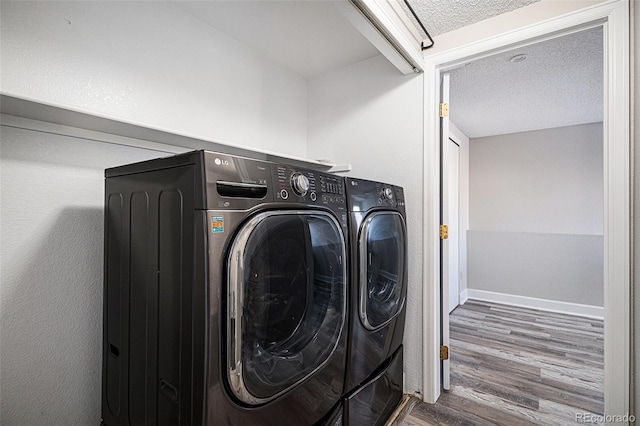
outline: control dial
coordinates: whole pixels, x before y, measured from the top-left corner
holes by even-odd
[[[306,195],[310,187],[308,178],[304,175],[300,173],[296,172],[291,177],[291,184],[292,188],[297,195],[302,196]]]
[[[390,189],[392,188],[384,187],[382,193],[382,198],[386,200],[392,200],[393,198],[393,191]]]

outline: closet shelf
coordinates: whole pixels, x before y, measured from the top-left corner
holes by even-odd
[[[347,172],[351,170],[351,164],[338,165],[324,160],[320,161],[223,142],[208,140],[143,126],[108,117],[93,114],[21,97],[0,93],[0,110],[2,114],[1,125],[6,126],[34,130],[104,142],[153,150],[168,153],[181,153],[196,149],[204,149],[234,155],[238,155],[268,161],[283,162],[302,167],[333,173]]]

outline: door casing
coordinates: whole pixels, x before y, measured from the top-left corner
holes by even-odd
[[[605,215],[604,237],[605,243],[605,415],[620,415],[629,413],[631,392],[630,375],[630,333],[631,243],[630,239],[631,219],[631,176],[630,165],[633,159],[631,150],[629,105],[630,87],[629,48],[629,4],[627,0],[610,1],[487,39],[425,58],[425,139],[424,162],[425,177],[424,197],[423,274],[425,282],[423,297],[423,400],[434,404],[440,394],[440,344],[441,338],[439,226],[440,214],[439,162],[440,158],[438,113],[440,75],[447,70],[476,59],[601,25],[604,33],[604,133]]]

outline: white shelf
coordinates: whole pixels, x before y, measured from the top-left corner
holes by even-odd
[[[116,144],[148,149],[168,153],[181,153],[196,149],[204,149],[223,153],[276,162],[283,162],[302,167],[333,173],[347,172],[351,170],[351,165],[338,165],[324,161],[319,161],[222,142],[201,139],[142,126],[112,118],[92,114],[68,108],[0,93],[0,110],[2,114],[0,123],[4,126],[26,129]]]

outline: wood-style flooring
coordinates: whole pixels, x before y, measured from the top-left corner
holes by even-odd
[[[416,403],[400,424],[407,426],[445,425],[563,425],[576,424],[576,415],[583,413],[602,415],[604,406],[603,321],[498,304],[470,300],[454,310],[450,317],[450,344],[451,386],[449,391],[443,392],[436,404]]]

